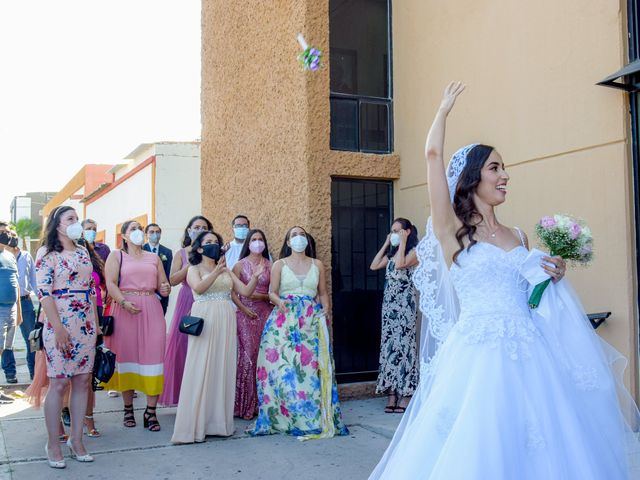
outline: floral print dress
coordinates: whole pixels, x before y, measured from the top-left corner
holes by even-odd
[[[387,264],[382,309],[382,320],[381,343],[379,360],[380,366],[376,389],[376,393],[396,393],[401,396],[412,396],[416,389],[419,376],[417,358],[416,329],[416,294],[412,280],[413,273],[416,268],[395,269],[395,262],[392,257]]]
[[[44,323],[43,339],[48,377],[59,378],[68,378],[76,375],[92,373],[94,364],[96,337],[96,322],[92,299],[95,294],[95,287],[92,275],[93,269],[89,254],[84,248],[78,247],[75,251],[47,252],[43,246],[38,252],[36,259],[37,290],[40,301],[49,296],[54,299],[61,323],[70,335],[72,347],[64,352],[56,348],[54,330],[47,318]]]
[[[261,340],[257,364],[257,387],[259,412],[255,426],[249,433],[253,435],[263,435],[277,433],[286,433],[306,439],[323,438],[349,434],[342,420],[326,319],[321,306],[316,300],[319,270],[314,261],[307,274],[300,279],[285,263],[281,274],[280,297],[289,301],[286,313],[274,308],[265,325]]]

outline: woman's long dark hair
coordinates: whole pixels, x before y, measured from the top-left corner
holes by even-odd
[[[465,249],[463,240],[466,236],[469,241],[468,250],[478,242],[473,238],[477,229],[478,218],[483,219],[482,215],[478,210],[474,202],[473,196],[481,179],[481,170],[492,152],[494,148],[490,146],[479,144],[472,148],[467,155],[466,165],[462,171],[456,187],[453,205],[454,211],[456,215],[462,223],[455,236],[460,248],[453,254],[453,262],[456,262],[459,254]]]
[[[70,210],[76,210],[70,206],[59,206],[52,210],[47,220],[41,245],[46,248],[46,254],[52,251],[61,252],[64,250],[63,244],[59,239],[57,230],[60,224],[60,219],[64,213]]]
[[[315,247],[315,240],[311,236],[303,227],[297,226],[292,226],[287,232],[285,236],[283,244],[280,251],[279,259],[286,258],[292,254],[292,250],[288,244],[292,230],[296,228],[300,228],[304,231],[307,238],[308,244],[305,250],[305,255],[311,258],[316,258]]]
[[[418,239],[417,228],[409,220],[405,218],[400,217],[393,220],[392,224],[397,223],[401,224],[403,230],[410,230],[410,232],[405,245],[405,250],[404,252],[406,256],[418,243]],[[391,258],[397,253],[399,246],[389,246],[387,257]]]
[[[99,277],[100,285],[104,285],[106,284],[104,276],[104,263],[100,256],[96,253],[91,243],[87,241],[83,238],[78,240],[78,243],[87,249],[90,258],[93,266],[93,270]],[[98,286],[96,284],[96,289]]]
[[[184,231],[182,243],[183,248],[187,247],[191,245],[191,239],[189,235],[188,231],[196,220],[203,220],[207,225],[207,231],[213,232],[213,226],[211,222],[205,217],[201,215],[196,215],[190,219]]]
[[[196,238],[193,243],[188,259],[191,265],[199,265],[202,261],[203,254],[196,251],[203,246],[202,243],[206,235],[211,234],[216,237],[221,250],[221,256],[225,255],[222,252],[222,248],[224,244],[221,235],[214,231],[202,231]]]
[[[239,260],[240,260],[246,257],[251,253],[249,247],[252,235],[253,236],[256,232],[262,235],[263,240],[265,244],[265,248],[262,253],[262,256],[268,260],[269,260],[269,250],[267,241],[266,236],[262,230],[258,229],[253,229],[249,231],[249,232],[244,242],[239,256]]]

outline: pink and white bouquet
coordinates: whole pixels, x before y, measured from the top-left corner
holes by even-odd
[[[556,214],[552,216],[545,216],[535,225],[535,231],[541,244],[549,251],[549,256],[558,256],[574,264],[586,265],[593,259],[593,237],[590,230],[583,221],[572,216]],[[529,307],[537,308],[543,293],[551,280],[550,278],[536,285],[529,299]]]
[[[298,34],[297,39],[300,45],[303,50],[303,52],[298,55],[298,59],[304,70],[316,71],[320,68],[320,64],[322,52],[314,47],[308,45],[302,34]]]

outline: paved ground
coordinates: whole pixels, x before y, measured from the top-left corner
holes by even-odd
[[[383,414],[385,399],[354,400],[343,403],[344,418],[351,432],[350,436],[304,442],[282,435],[257,438],[248,437],[243,433],[249,422],[236,419],[236,434],[229,439],[210,438],[203,444],[174,446],[170,442],[175,414],[175,408],[159,409],[159,419],[164,429],[158,433],[148,432],[141,427],[144,397],[135,400],[138,428],[128,430],[122,426],[122,398],[109,398],[99,391],[96,412],[96,419],[103,436],[99,438],[85,438],[85,444],[97,460],[92,464],[82,464],[67,458],[67,469],[58,471],[49,468],[44,461],[45,429],[41,411],[32,408],[22,400],[8,406],[0,406],[0,479],[36,478],[44,475],[51,479],[145,479],[149,478],[170,479],[283,479],[335,479],[366,479],[384,451],[400,418],[400,414]]]

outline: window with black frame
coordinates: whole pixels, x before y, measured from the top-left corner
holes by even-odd
[[[331,126],[330,145],[333,150],[361,151],[371,153],[390,153],[393,149],[393,123],[391,65],[391,0],[330,0],[330,86]]]

